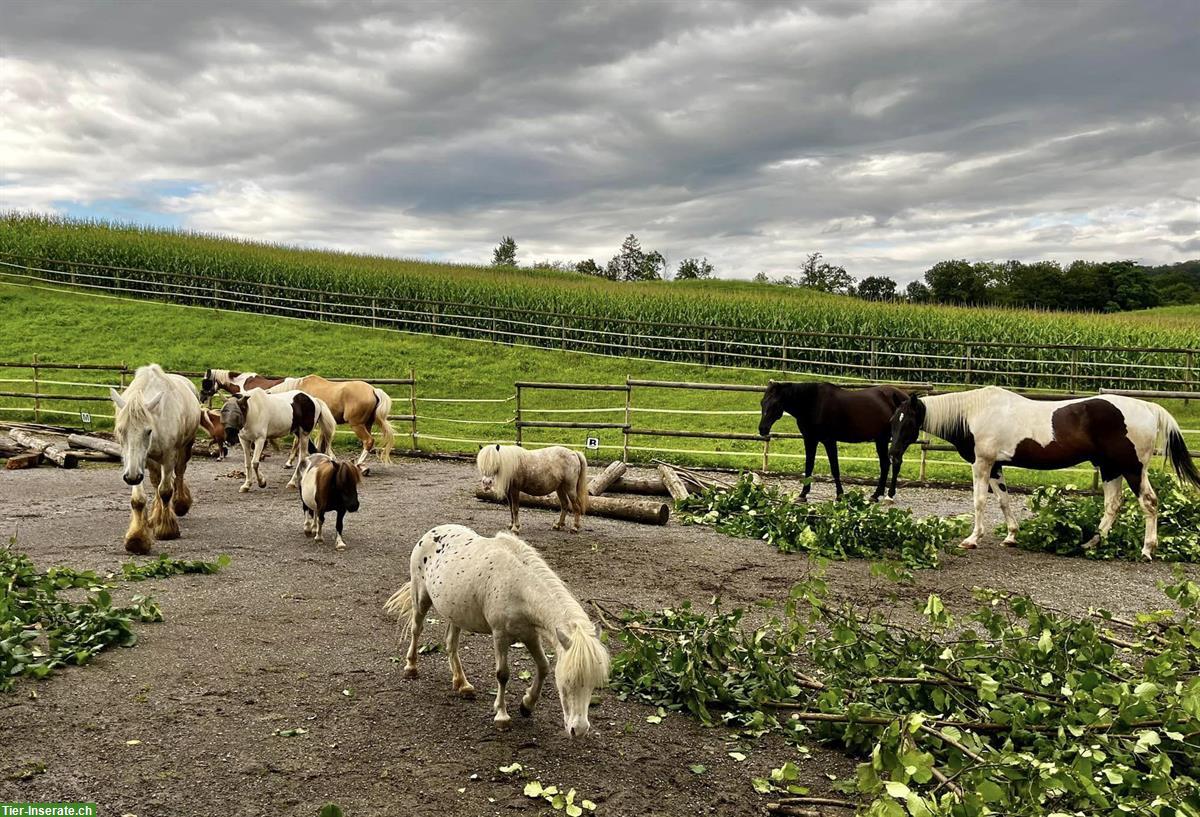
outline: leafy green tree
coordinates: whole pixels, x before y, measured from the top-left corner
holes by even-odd
[[[910,281],[905,290],[905,299],[912,303],[929,303],[932,298],[932,293],[928,286],[924,283],[918,280]]]
[[[580,273],[600,277],[606,277],[606,273],[605,269],[596,263],[594,259],[589,258],[579,262],[575,266],[576,271]]]
[[[500,243],[495,249],[493,253],[492,265],[499,267],[503,266],[508,267],[513,267],[517,266],[517,245],[514,239],[509,236],[504,236]]]
[[[809,255],[801,268],[801,276],[799,285],[825,292],[841,294],[853,294],[854,290],[853,278],[843,267],[830,264],[822,260],[822,254],[818,252]]]
[[[931,292],[932,300],[941,303],[975,305],[985,303],[987,299],[987,280],[980,270],[965,260],[950,260],[937,263],[925,273],[925,280]]]
[[[767,284],[772,283],[770,279],[764,271],[759,271],[752,280],[753,283],[760,284]]]
[[[630,234],[623,243],[620,252],[609,261],[606,271],[608,277],[614,280],[631,281],[661,280],[666,264],[664,256],[657,251],[646,252],[642,248],[640,242],[634,234]]]
[[[891,301],[897,299],[897,284],[894,279],[884,276],[870,276],[861,280],[857,287],[857,293],[860,298],[872,301]]]
[[[693,258],[686,258],[681,261],[675,276],[675,280],[690,280],[709,279],[713,277],[715,271],[713,265],[707,261],[707,257],[699,259]]]

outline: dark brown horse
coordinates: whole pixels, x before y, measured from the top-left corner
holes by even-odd
[[[856,389],[845,389],[829,383],[771,381],[762,398],[759,435],[767,436],[775,422],[786,412],[794,417],[805,444],[805,481],[800,497],[805,501],[809,492],[817,445],[824,445],[839,498],[843,494],[837,450],[837,442],[855,443],[875,442],[880,465],[880,477],[872,500],[877,501],[884,493],[889,464],[888,447],[891,429],[890,422],[896,408],[908,400],[908,395],[900,389],[887,385]],[[894,497],[896,489],[893,485],[889,495]]]

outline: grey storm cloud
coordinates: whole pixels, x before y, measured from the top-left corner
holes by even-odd
[[[0,206],[104,214],[111,201],[127,202],[186,226],[271,240],[482,262],[502,234],[516,237],[525,259],[607,258],[630,231],[673,259],[706,254],[726,276],[789,271],[809,252],[821,251],[859,275],[884,273],[910,279],[939,258],[1133,258],[1164,263],[1196,251],[1200,180],[1200,6],[1193,2],[903,2],[498,2],[475,3],[7,3],[0,37]]]

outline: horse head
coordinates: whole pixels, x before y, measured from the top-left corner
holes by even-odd
[[[759,427],[759,435],[763,437],[768,436],[774,423],[780,419],[784,412],[784,403],[782,391],[779,383],[772,381],[764,392],[761,402],[761,413]]]
[[[215,375],[214,370],[210,368],[206,370],[204,377],[202,378],[199,398],[201,403],[206,403],[217,393],[220,385]]]
[[[122,477],[128,485],[139,485],[145,477],[145,463],[152,446],[153,424],[151,413],[160,405],[163,395],[162,391],[147,399],[141,394],[127,399],[110,387],[110,396],[117,411],[114,428],[116,438],[121,447],[123,468]]]
[[[590,729],[588,714],[593,691],[607,682],[609,667],[609,655],[600,640],[600,627],[597,623],[594,633],[580,623],[575,623],[569,634],[560,627],[556,628],[556,637],[561,649],[554,675],[563,712],[565,732],[572,738],[584,737]]]
[[[247,398],[243,396],[237,396],[226,401],[220,412],[220,420],[225,431],[226,443],[231,446],[238,445],[240,432],[245,422],[246,402]]]
[[[902,461],[905,452],[917,439],[923,426],[926,414],[926,407],[920,400],[919,395],[913,394],[910,398],[899,406],[894,413],[891,422],[891,430],[889,446],[889,455],[894,466],[898,466]]]

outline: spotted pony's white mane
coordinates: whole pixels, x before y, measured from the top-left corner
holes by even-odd
[[[497,497],[505,497],[512,479],[520,467],[522,461],[529,453],[520,446],[489,444],[480,450],[477,456],[477,466],[482,476],[493,478],[494,492]]]
[[[570,638],[570,647],[560,654],[557,672],[582,684],[589,684],[594,688],[602,686],[607,682],[609,667],[609,655],[595,634],[591,620],[565,584],[534,548],[510,533],[503,530],[494,537],[496,541],[506,546],[522,564],[526,571],[524,578],[539,585],[543,592],[536,594],[536,617],[542,624],[546,639],[552,642],[556,641],[556,628],[561,628]]]
[[[1017,401],[1022,398],[1002,388],[990,386],[983,388],[928,397],[920,400],[926,411],[922,428],[931,434],[945,439],[961,436],[962,432],[969,430],[969,419],[978,408],[992,404],[1001,396],[1007,396]]]

